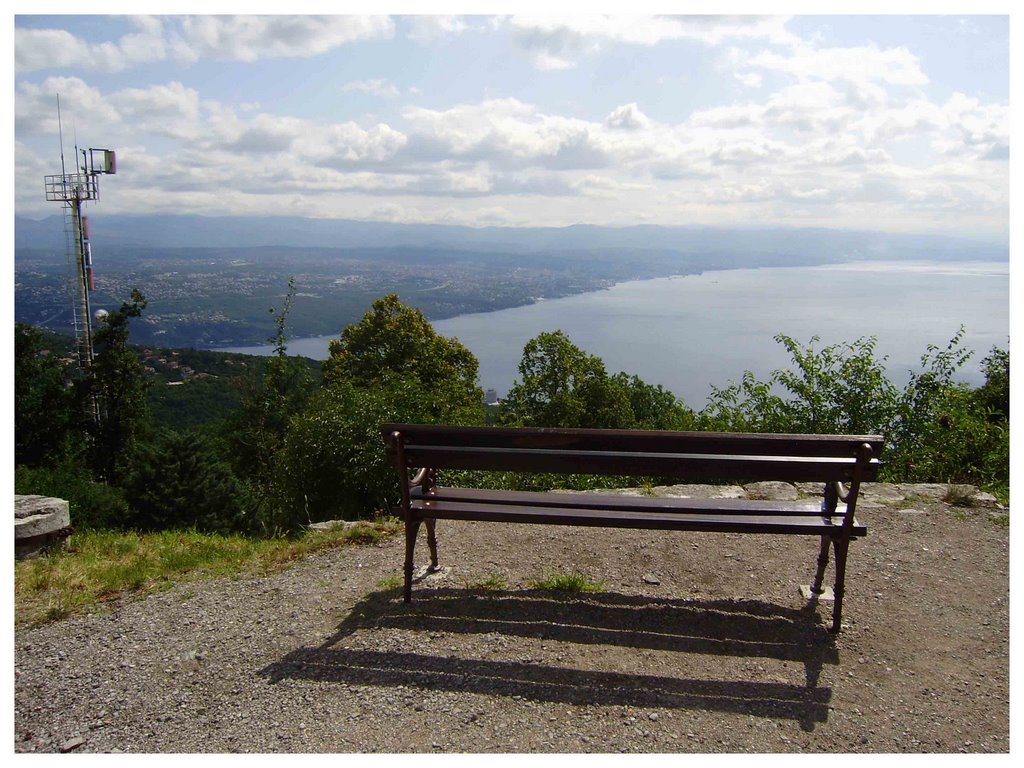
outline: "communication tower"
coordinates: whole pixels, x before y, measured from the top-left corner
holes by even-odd
[[[83,203],[99,201],[100,195],[98,179],[100,175],[116,173],[116,153],[109,149],[75,149],[76,171],[68,173],[65,167],[62,132],[59,127],[61,135],[61,156],[62,174],[44,176],[46,201],[61,202],[63,209],[66,253],[72,274],[73,319],[79,363],[83,370],[89,370],[93,360],[92,325],[89,294],[95,288],[88,218],[82,214]],[[60,127],[60,109],[58,96],[58,123]]]

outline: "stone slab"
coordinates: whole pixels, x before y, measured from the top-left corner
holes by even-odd
[[[665,486],[656,486],[652,488],[653,494],[658,497],[675,498],[705,498],[709,499],[716,498],[743,498],[745,493],[742,487],[734,485],[689,484],[676,484]]]
[[[915,497],[932,499],[941,501],[948,492],[949,485],[944,483],[918,483],[916,484],[896,484],[900,491],[904,493],[909,497]]]
[[[749,499],[763,499],[779,501],[791,501],[799,498],[799,492],[793,484],[781,481],[762,481],[747,484],[743,487]]]
[[[833,588],[826,586],[821,594],[816,598],[820,602],[825,602],[834,601],[835,598]],[[810,585],[800,585],[800,594],[807,600],[811,600],[813,596]]]
[[[337,528],[341,528],[345,529],[354,527],[361,524],[357,521],[329,520],[328,521],[324,521],[312,523],[308,526],[310,530],[327,531]]]
[[[906,493],[901,487],[890,483],[866,483],[861,486],[860,495],[860,499],[868,500],[882,504],[886,504],[902,502],[906,499]]]
[[[442,580],[451,574],[452,570],[450,566],[438,566],[436,569],[428,565],[421,567],[414,571],[413,576],[413,581],[418,582],[424,581],[429,582]]]
[[[66,529],[70,526],[69,504],[67,500],[36,495],[15,495],[15,540],[28,539],[53,533]]]
[[[823,496],[824,490],[824,483],[820,482],[796,482],[794,485],[800,493],[806,496]]]

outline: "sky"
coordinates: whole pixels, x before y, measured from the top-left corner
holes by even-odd
[[[102,212],[312,217],[478,226],[671,225],[835,227],[960,234],[1005,240],[1009,237],[1010,41],[1009,5],[958,4],[978,15],[668,16],[615,12],[553,16],[540,3],[498,15],[285,15],[279,3],[273,15],[58,15],[43,3],[15,9],[13,17],[14,207],[16,215],[38,218],[60,212],[43,194],[43,176],[60,172],[59,100],[64,153],[71,165],[75,146],[116,149],[117,175],[100,178]]]

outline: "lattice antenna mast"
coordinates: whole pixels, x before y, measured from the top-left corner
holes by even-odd
[[[72,173],[68,173],[65,165],[59,95],[57,101],[59,130],[61,145],[61,174],[44,176],[45,194],[47,201],[61,202],[64,212],[66,249],[69,261],[73,266],[73,286],[72,290],[73,318],[80,366],[85,370],[90,369],[93,359],[93,341],[90,293],[95,287],[88,218],[82,214],[82,204],[99,200],[98,175],[116,173],[116,153],[109,149],[95,149],[81,150],[75,145],[76,162],[81,154],[81,165]]]

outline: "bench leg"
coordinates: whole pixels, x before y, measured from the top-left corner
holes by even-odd
[[[411,602],[411,592],[414,563],[414,550],[417,536],[420,524],[420,520],[407,520],[405,524],[406,544],[404,570],[404,601],[407,603]]]
[[[437,551],[436,528],[436,519],[425,519],[427,531],[427,542],[430,550],[431,562],[431,568],[435,571],[438,567],[439,563]]]
[[[835,539],[833,543],[835,555],[835,572],[834,595],[833,622],[831,632],[838,633],[841,626],[842,604],[845,588],[845,571],[849,540]]]
[[[822,535],[819,554],[817,561],[817,570],[812,584],[810,590],[813,596],[818,597],[823,591],[822,584],[826,567],[829,561],[829,552],[831,541],[829,537],[823,536]]]

